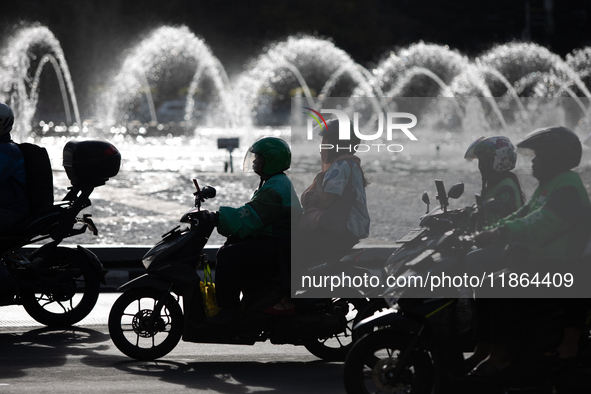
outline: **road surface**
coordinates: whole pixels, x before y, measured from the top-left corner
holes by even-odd
[[[141,362],[132,360],[120,353],[110,339],[107,327],[107,317],[111,306],[119,293],[101,293],[98,304],[89,316],[75,327],[65,330],[50,329],[38,324],[28,316],[22,307],[0,307],[0,393],[74,393],[78,394],[99,393],[277,393],[285,394],[296,393],[344,393],[342,381],[342,363],[326,363],[307,352],[305,348],[288,345],[272,345],[268,342],[251,346],[181,343],[167,356],[155,362]]]

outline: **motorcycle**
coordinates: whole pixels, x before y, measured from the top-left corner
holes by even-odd
[[[61,202],[53,204],[53,186],[41,192],[50,193],[51,205],[43,207],[12,230],[10,235],[5,234],[0,237],[0,258],[15,280],[15,284],[0,293],[0,306],[13,305],[22,305],[29,315],[39,323],[49,326],[67,326],[77,323],[89,314],[94,307],[99,295],[100,283],[104,284],[106,271],[98,259],[92,252],[81,246],[74,249],[59,246],[64,239],[81,234],[88,230],[97,235],[98,231],[89,213],[77,218],[81,210],[91,205],[89,197],[95,188],[104,185],[107,180],[117,174],[120,167],[121,155],[114,146],[105,141],[70,141],[65,145],[63,153],[63,163],[72,186]],[[38,172],[45,171],[52,186],[51,166],[46,152],[43,148],[40,161],[42,168],[34,168]],[[47,240],[50,241],[28,254],[20,248]],[[30,182],[34,182],[36,176],[26,176]]]
[[[463,289],[454,288],[432,291],[428,288],[401,287],[394,285],[388,289],[386,301],[390,307],[357,323],[354,328],[363,330],[366,334],[354,344],[345,361],[344,378],[347,393],[392,392],[423,393],[439,392],[449,374],[460,374],[463,366],[463,352],[473,352],[472,318],[463,315],[460,301]],[[469,238],[450,232],[429,249],[402,265],[391,273],[399,278],[413,278],[420,281],[443,272],[451,276],[463,272],[462,261],[466,253],[472,249],[473,243]],[[450,237],[454,239],[454,243],[449,242]]]
[[[295,314],[273,315],[262,312],[262,305],[275,298],[281,298],[281,278],[257,284],[241,300],[243,313],[238,320],[222,324],[215,324],[207,319],[203,296],[199,286],[201,279],[197,271],[199,265],[204,263],[203,249],[215,226],[201,210],[201,203],[215,196],[216,192],[212,186],[201,189],[195,179],[195,207],[183,215],[180,225],[163,235],[163,239],[142,257],[147,273],[119,287],[124,293],[115,301],[109,315],[109,331],[113,342],[119,350],[129,357],[140,360],[153,360],[164,356],[174,349],[181,339],[186,342],[236,344],[251,345],[269,340],[274,344],[302,345],[313,354],[326,360],[343,360],[350,346],[351,332],[355,309],[359,310],[366,300],[322,299],[309,298],[292,300],[295,305]],[[349,343],[342,342],[341,337],[348,337]]]
[[[449,199],[457,199],[461,197],[464,191],[464,183],[454,184],[447,193],[443,181],[436,179],[435,184],[437,192],[436,197],[440,205],[432,210],[428,209],[431,203],[427,191],[423,193],[421,199],[427,206],[427,212],[419,218],[419,227],[411,230],[395,242],[402,245],[395,250],[381,267],[369,268],[364,269],[368,275],[380,278],[380,283],[385,283],[386,278],[397,271],[405,264],[433,247],[444,233],[458,226],[460,222],[471,223],[471,226],[477,227],[478,218],[477,209],[470,213],[465,208],[449,210]],[[390,308],[384,299],[385,293],[382,288],[370,288],[364,293],[365,297],[372,299],[371,303],[367,306],[356,316],[355,324],[375,314]],[[357,341],[362,336],[371,330],[367,325],[353,331],[353,342]]]
[[[561,341],[563,312],[543,304],[524,312],[527,316],[527,327],[520,327],[519,343],[514,350],[516,368],[493,380],[467,376],[463,354],[474,350],[473,302],[469,285],[441,287],[403,286],[403,280],[388,288],[385,299],[389,307],[356,323],[354,330],[365,334],[355,342],[346,359],[344,371],[344,381],[347,393],[391,392],[402,393],[429,393],[454,392],[471,393],[521,391],[548,393],[557,392],[574,393],[588,390],[588,376],[558,368],[542,356],[546,353],[552,352]],[[445,233],[430,247],[415,257],[389,270],[388,275],[425,284],[429,277],[440,277],[444,273],[450,277],[460,277],[466,272],[465,255],[476,248],[473,236],[458,228]],[[576,360],[577,365],[582,365],[589,352],[588,341],[585,337],[583,356]],[[488,209],[477,196],[477,211]]]

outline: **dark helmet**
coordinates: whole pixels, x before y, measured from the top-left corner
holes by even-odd
[[[464,158],[470,161],[477,159],[487,163],[493,171],[501,173],[510,171],[515,168],[517,157],[515,151],[515,147],[507,137],[500,136],[486,137],[486,138],[482,136],[472,142],[465,154]]]
[[[263,173],[267,175],[273,175],[286,170],[291,166],[291,152],[288,144],[282,139],[275,137],[263,137],[252,144],[247,153],[244,159],[243,166],[243,170],[246,172],[253,171],[252,166],[257,155],[261,155],[264,159]]]
[[[560,126],[542,128],[533,131],[526,136],[524,140],[517,144],[518,152],[524,156],[531,157],[541,154],[548,157],[557,170],[566,171],[579,165],[582,155],[582,145],[577,135],[570,129]]]
[[[4,135],[10,132],[14,123],[14,114],[11,108],[7,104],[0,103],[0,136]]]

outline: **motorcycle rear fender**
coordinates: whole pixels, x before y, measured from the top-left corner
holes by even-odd
[[[391,326],[395,325],[397,329],[412,331],[415,331],[421,328],[422,324],[407,317],[403,316],[392,309],[387,309],[389,310],[382,311],[362,320],[353,327],[355,329],[362,327]]]
[[[96,271],[98,273],[102,284],[106,285],[105,275],[108,271],[104,268],[102,264],[96,255],[89,250],[83,247],[78,245],[77,250],[80,255],[87,260]]]
[[[133,288],[148,287],[154,288],[160,291],[168,291],[170,287],[170,283],[168,283],[151,275],[147,274],[144,274],[130,281],[129,281],[118,288],[118,291],[125,291]]]

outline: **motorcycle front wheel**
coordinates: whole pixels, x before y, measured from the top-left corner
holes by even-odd
[[[398,362],[398,358],[402,350],[406,347],[410,340],[410,336],[406,333],[397,330],[383,329],[365,335],[353,345],[346,359],[344,369],[344,382],[347,394],[392,393],[423,394],[431,393],[434,375],[433,365],[429,353],[420,347],[415,348],[413,353],[398,378],[394,380],[394,375]]]
[[[28,314],[39,323],[49,326],[69,326],[82,320],[92,311],[98,299],[100,288],[100,274],[89,262],[82,258],[78,252],[72,249],[59,247],[50,255],[31,270],[34,276],[29,289],[25,288],[21,290],[23,305]]]
[[[115,301],[109,315],[108,326],[112,341],[121,352],[130,357],[139,360],[153,360],[164,356],[174,349],[180,340],[183,332],[183,314],[180,306],[175,298],[169,293],[158,316],[153,317],[153,313],[158,300],[163,296],[163,292],[152,288],[134,288],[125,292]]]
[[[344,362],[347,355],[353,344],[353,327],[356,317],[369,303],[368,299],[362,298],[357,299],[333,299],[332,303],[345,302],[348,304],[348,312],[346,316],[346,324],[343,328],[343,331],[328,338],[318,339],[308,343],[304,346],[309,352],[325,361],[334,362]]]

